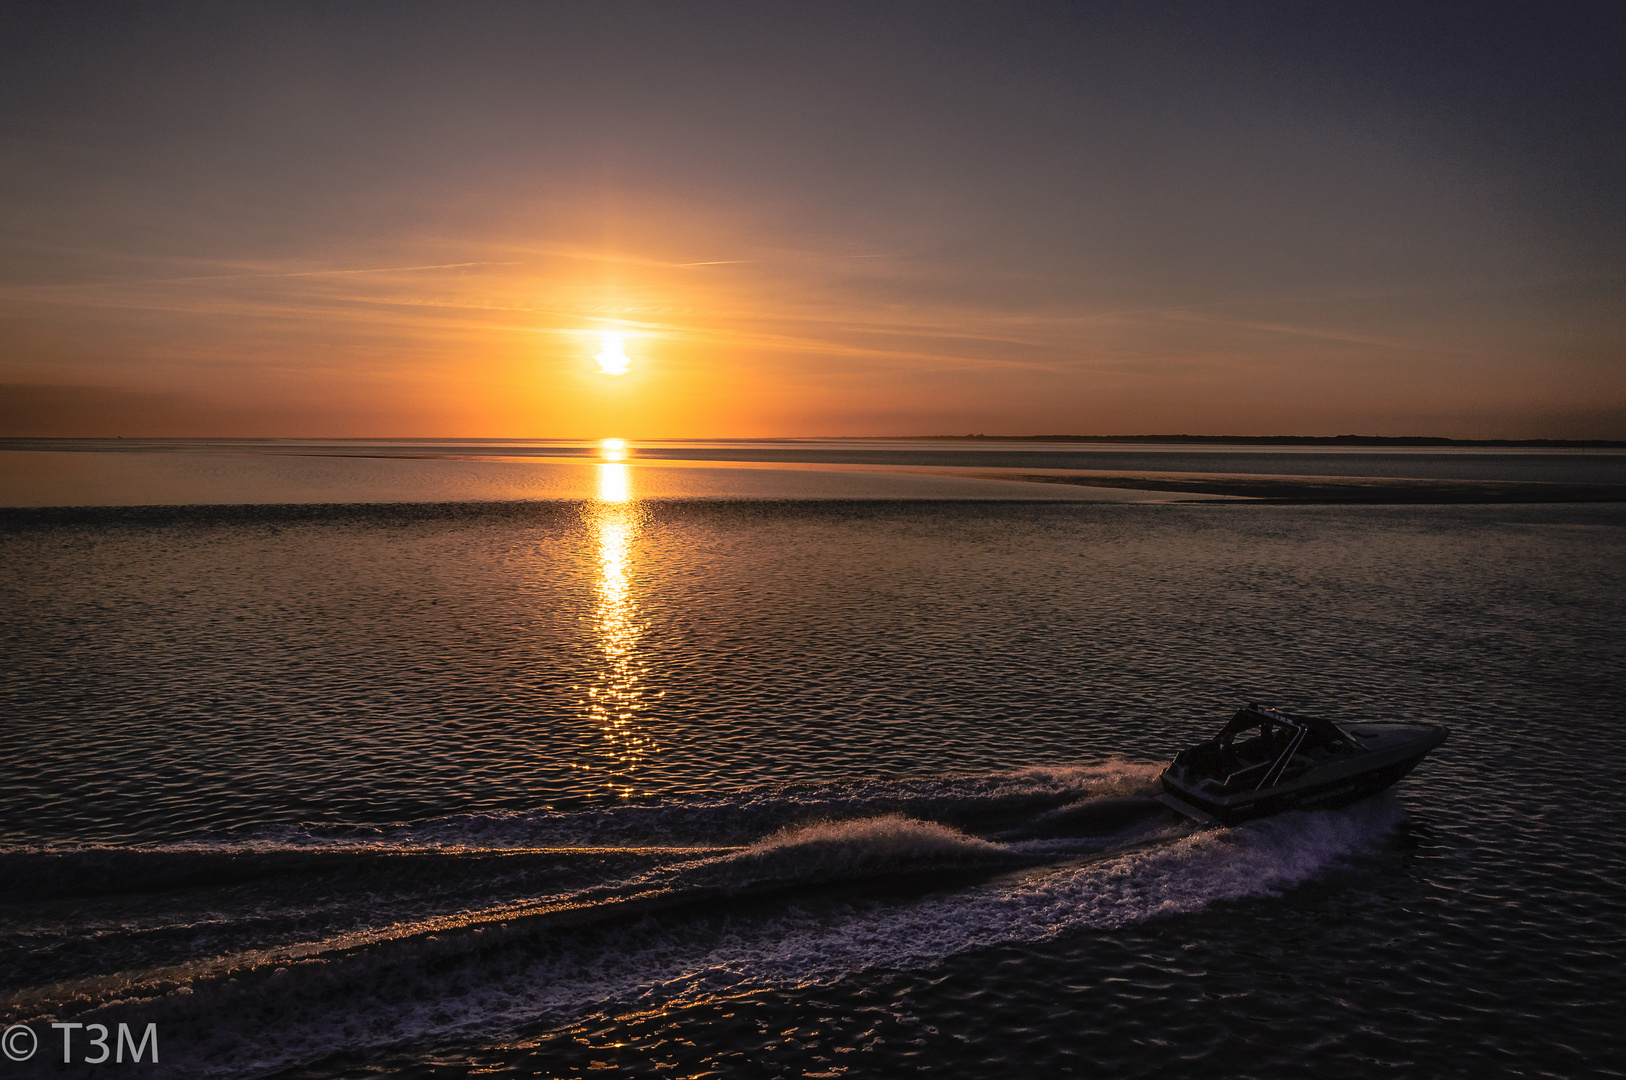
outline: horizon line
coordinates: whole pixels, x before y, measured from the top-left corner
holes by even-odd
[[[1305,435],[1089,434],[992,435],[981,434],[881,435],[631,438],[628,443],[719,443],[890,441],[895,442],[1008,442],[1277,445],[1556,448],[1626,448],[1626,440],[1541,438],[1517,439],[1466,439],[1424,435],[1396,436],[1345,434],[1326,436]],[[416,436],[394,435],[341,436],[315,435],[0,435],[0,448],[22,443],[108,442],[311,442],[344,443],[378,442],[479,444],[492,443],[601,442],[599,437],[541,436]]]

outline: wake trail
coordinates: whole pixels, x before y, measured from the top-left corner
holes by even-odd
[[[1157,765],[1111,765],[918,780],[764,789],[722,798],[568,814],[492,815],[386,827],[367,837],[304,833],[250,838],[233,859],[343,853],[438,858],[465,857],[475,835],[488,845],[477,850],[612,860],[610,876],[579,887],[361,927],[307,941],[252,948],[27,989],[4,1001],[8,1022],[42,1016],[154,1021],[199,1052],[187,1075],[282,1069],[346,1048],[396,1049],[425,1041],[499,1041],[606,1009],[656,1008],[758,989],[825,984],[868,968],[928,968],[956,954],[1190,914],[1230,900],[1276,895],[1383,841],[1405,816],[1397,799],[1387,794],[1341,810],[1286,814],[1229,830],[1197,830],[1148,798]],[[668,843],[618,847],[605,841],[663,834]],[[489,846],[498,837],[524,848]],[[475,860],[501,864],[508,854]]]

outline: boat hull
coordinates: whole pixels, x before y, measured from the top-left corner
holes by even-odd
[[[1331,808],[1356,802],[1393,785],[1409,773],[1436,746],[1445,740],[1448,730],[1437,725],[1381,725],[1379,746],[1360,760],[1338,768],[1318,770],[1300,780],[1260,790],[1219,794],[1176,781],[1167,770],[1161,777],[1165,804],[1186,815],[1210,823],[1228,826],[1289,811]],[[1352,731],[1373,730],[1356,726]]]

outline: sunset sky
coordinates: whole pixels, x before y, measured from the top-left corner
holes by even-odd
[[[506,4],[42,5],[8,16],[0,75],[0,435],[657,437],[1201,432],[1626,438],[1626,5],[1592,4],[605,3]],[[606,334],[620,334],[627,374],[600,373]]]

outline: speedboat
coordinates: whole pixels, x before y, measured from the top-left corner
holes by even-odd
[[[1335,807],[1356,801],[1400,781],[1432,749],[1447,739],[1448,729],[1440,725],[1402,722],[1339,723],[1290,715],[1255,703],[1241,708],[1214,738],[1178,753],[1160,778],[1163,791],[1156,798],[1173,809],[1202,822],[1227,826],[1289,810]]]

